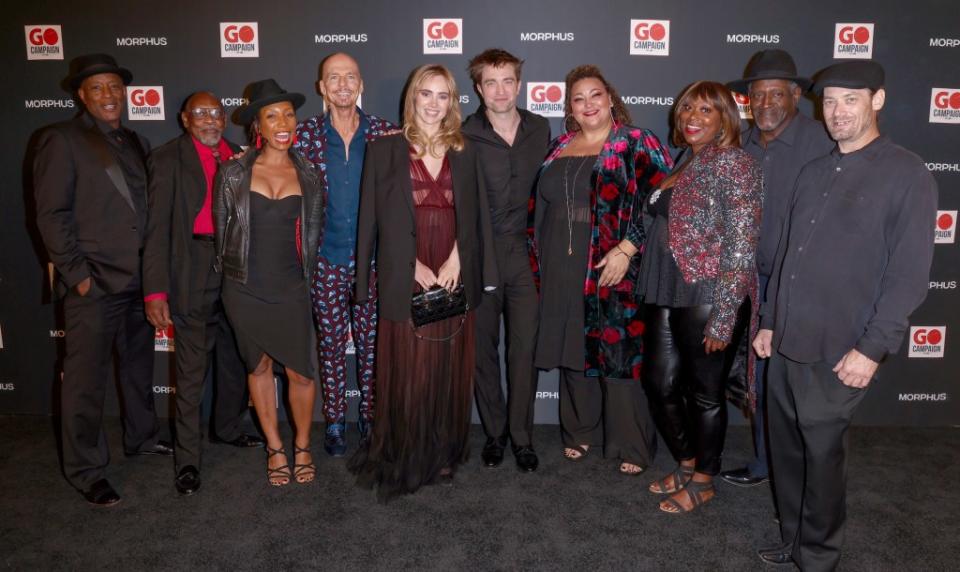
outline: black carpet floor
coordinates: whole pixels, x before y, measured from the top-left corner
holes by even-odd
[[[454,488],[430,487],[386,505],[377,504],[374,494],[356,487],[342,460],[329,459],[321,450],[321,426],[315,426],[315,458],[319,463],[319,479],[311,484],[272,488],[266,483],[263,450],[239,450],[223,445],[206,445],[201,492],[181,499],[174,490],[170,458],[121,456],[119,420],[107,420],[114,460],[107,475],[124,499],[117,507],[90,507],[61,477],[52,422],[49,418],[0,416],[0,568],[13,570],[300,569],[335,570],[769,570],[754,554],[755,547],[775,544],[779,540],[769,486],[740,489],[720,483],[718,497],[695,514],[670,515],[659,512],[646,484],[673,466],[664,446],[654,465],[637,478],[616,474],[617,464],[592,452],[582,463],[571,463],[561,458],[558,428],[539,425],[535,438],[542,465],[535,474],[519,474],[510,456],[499,469],[485,469],[478,461],[482,432],[474,427],[472,460],[458,472]],[[842,568],[846,570],[960,570],[960,428],[856,428],[851,434],[847,537]],[[746,427],[730,427],[724,467],[737,467],[749,456],[750,436]]]

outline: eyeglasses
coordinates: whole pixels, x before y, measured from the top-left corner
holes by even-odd
[[[216,120],[221,119],[224,115],[224,111],[219,108],[195,108],[190,111],[190,113],[194,119],[201,119],[210,118]]]

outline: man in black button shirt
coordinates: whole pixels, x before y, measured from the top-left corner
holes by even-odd
[[[468,68],[476,91],[484,104],[463,123],[463,132],[477,147],[491,212],[500,282],[495,292],[486,296],[477,310],[477,360],[475,388],[478,409],[487,437],[481,456],[485,466],[496,467],[501,463],[509,435],[518,469],[527,472],[535,471],[539,463],[531,439],[538,374],[533,364],[534,345],[538,323],[538,298],[526,248],[527,211],[537,173],[546,153],[550,138],[549,124],[545,118],[517,108],[522,61],[502,49],[489,49],[472,58]],[[509,396],[505,401],[501,385],[499,346],[501,314],[505,317]]]
[[[38,133],[34,151],[33,174],[38,226],[49,256],[56,269],[55,293],[64,303],[66,352],[60,393],[64,476],[93,504],[112,505],[121,499],[104,477],[110,454],[102,427],[103,408],[114,348],[119,358],[117,373],[123,402],[124,448],[127,455],[148,454],[172,455],[170,444],[158,440],[159,429],[153,402],[153,329],[145,319],[140,278],[140,267],[146,216],[146,171],[144,160],[149,147],[147,141],[120,123],[131,73],[106,54],[92,54],[73,59],[66,83],[75,90],[86,111],[76,119],[48,126]]]
[[[768,357],[770,451],[784,545],[759,552],[765,562],[794,563],[804,570],[832,570],[839,564],[845,518],[846,464],[846,435],[851,419],[884,357],[898,351],[912,312],[925,299],[933,251],[937,185],[920,158],[880,135],[876,119],[885,102],[883,68],[873,60],[838,63],[822,71],[814,88],[822,97],[824,121],[837,146],[831,153],[805,166],[798,179],[784,236],[780,242],[757,337],[753,345],[760,357]]]
[[[753,125],[743,135],[743,149],[757,160],[763,170],[764,194],[761,229],[757,253],[760,298],[762,303],[771,272],[777,248],[797,178],[802,167],[815,158],[825,155],[834,147],[822,124],[800,113],[798,107],[802,93],[810,87],[810,80],[798,75],[793,58],[785,50],[772,49],[758,52],[748,64],[744,79],[730,82],[730,89],[749,96]],[[753,418],[755,458],[744,467],[722,472],[721,476],[726,482],[739,486],[754,486],[767,481],[769,472],[766,449],[765,412],[766,360],[758,360],[756,370],[756,407]]]

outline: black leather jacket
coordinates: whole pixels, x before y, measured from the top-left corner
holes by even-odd
[[[224,277],[243,283],[247,280],[249,244],[249,198],[253,164],[259,154],[258,150],[250,149],[242,158],[232,160],[220,167],[214,184],[213,211],[217,259],[217,269]],[[324,197],[315,167],[292,149],[289,154],[296,168],[303,198],[300,220],[301,248],[304,276],[308,284],[312,281],[317,251],[324,225]]]

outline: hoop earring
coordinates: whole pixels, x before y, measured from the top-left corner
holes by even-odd
[[[573,120],[576,125],[576,121],[571,114],[567,114],[569,115],[565,115],[562,123],[562,127],[565,134],[576,130],[571,128],[567,125],[569,120],[573,119]]]

